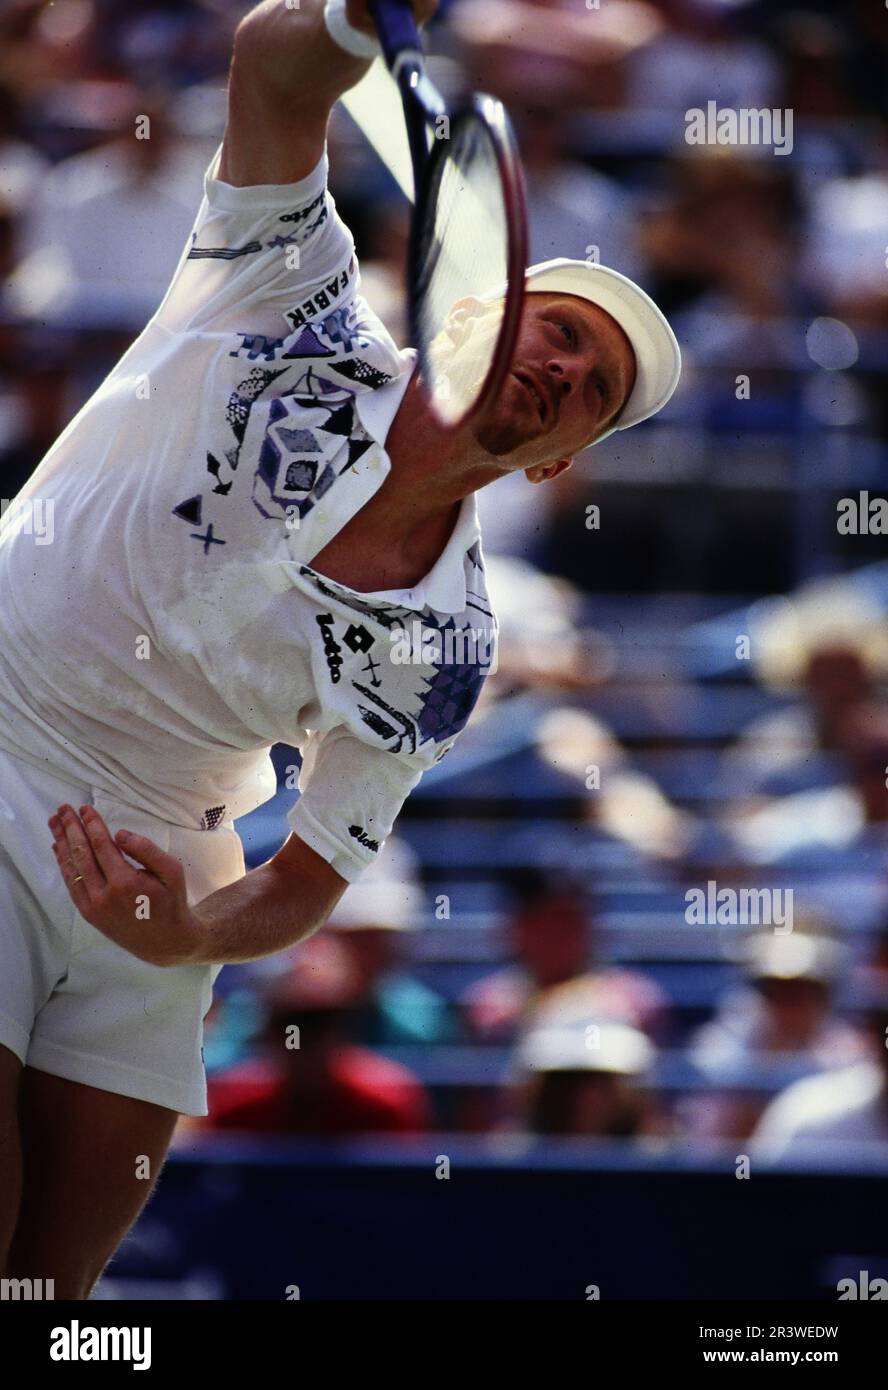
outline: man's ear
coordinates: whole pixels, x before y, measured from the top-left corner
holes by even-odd
[[[526,476],[531,483],[541,483],[555,478],[568,469],[574,461],[572,457],[567,457],[540,464],[532,465],[525,470]]]
[[[463,337],[470,321],[477,318],[485,312],[489,306],[482,301],[472,296],[466,296],[452,305],[444,325],[444,330],[455,344],[459,343]]]

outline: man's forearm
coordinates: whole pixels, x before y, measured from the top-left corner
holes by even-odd
[[[292,837],[283,850],[273,859],[201,901],[191,911],[199,936],[199,948],[193,960],[195,964],[242,963],[273,954],[306,938],[323,925],[347,885],[346,881],[309,848]]]
[[[295,183],[316,165],[325,146],[328,118],[338,98],[364,76],[370,61],[353,57],[332,41],[324,22],[324,0],[301,0],[300,8],[289,9],[284,0],[265,0],[243,19],[236,30],[229,82],[227,123],[218,178],[237,186]]]
[[[283,185],[296,182],[314,170],[325,148],[328,119],[338,99],[365,76],[372,60],[353,56],[331,38],[324,20],[324,0],[300,0],[298,8],[289,8],[286,0],[264,0],[239,23],[235,36],[228,95],[228,118],[217,178],[239,187],[261,184]],[[346,0],[346,17],[350,27],[375,40],[376,32],[367,0]],[[413,0],[414,17],[421,26],[435,12],[437,0]]]

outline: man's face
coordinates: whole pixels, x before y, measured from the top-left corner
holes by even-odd
[[[633,389],[636,372],[635,354],[624,331],[606,311],[577,296],[533,291],[527,295],[512,367],[496,403],[474,432],[479,444],[515,472],[568,460],[606,431],[619,415]],[[469,309],[464,323],[469,346],[473,332],[483,332],[484,308]]]

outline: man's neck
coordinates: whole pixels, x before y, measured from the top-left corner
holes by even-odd
[[[390,472],[376,493],[312,561],[320,573],[365,592],[394,588],[411,588],[425,578],[442,554],[455,528],[463,499],[501,474],[471,437],[444,433],[434,424],[414,376],[409,385],[384,443],[392,463]]]
[[[385,446],[391,460],[391,472],[378,496],[381,504],[385,501],[390,511],[388,534],[407,537],[414,528],[451,514],[458,502],[501,476],[501,470],[467,431],[447,432],[435,423],[414,373],[388,434]]]

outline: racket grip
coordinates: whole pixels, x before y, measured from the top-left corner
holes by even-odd
[[[394,71],[399,56],[406,51],[422,53],[422,43],[409,0],[370,0],[369,8],[375,24],[388,68]]]

